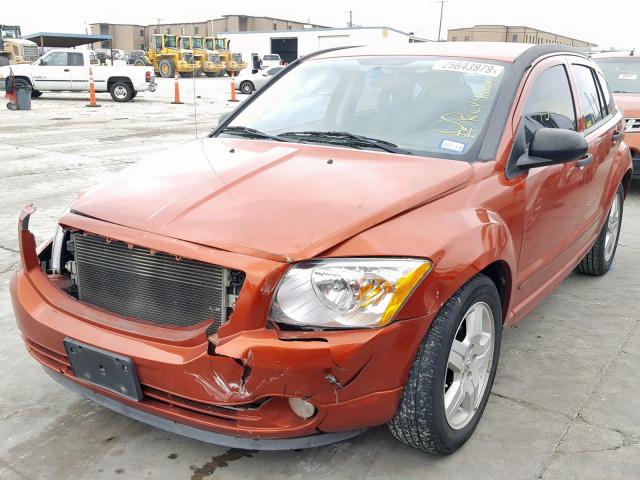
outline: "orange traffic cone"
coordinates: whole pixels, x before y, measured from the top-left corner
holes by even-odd
[[[231,97],[229,101],[232,102],[238,102],[237,98],[236,97],[235,78],[235,72],[232,72],[231,79]]]
[[[89,71],[89,83],[90,103],[85,106],[90,107],[101,107],[101,105],[98,105],[96,101],[95,89],[92,71],[92,69],[90,66]]]
[[[179,81],[178,72],[176,69],[175,76],[175,84],[174,101],[170,103],[175,104],[184,104],[180,100]]]

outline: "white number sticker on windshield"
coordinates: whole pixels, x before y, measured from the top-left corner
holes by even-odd
[[[442,71],[449,71],[466,73],[471,74],[486,75],[494,77],[500,76],[504,69],[504,66],[477,62],[468,61],[444,60],[438,60],[433,65],[433,70]]]
[[[618,79],[623,80],[636,80],[638,79],[638,75],[637,74],[633,74],[623,73],[618,76]]]

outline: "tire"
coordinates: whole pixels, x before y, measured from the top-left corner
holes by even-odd
[[[37,90],[32,90],[31,97],[32,98],[38,98],[42,96],[42,92],[41,92]]]
[[[130,83],[121,81],[117,81],[112,84],[109,90],[111,96],[114,101],[119,103],[124,102],[128,102],[133,98],[134,94],[134,89]]]
[[[137,58],[134,62],[134,66],[148,66],[148,62],[141,58]]]
[[[9,60],[6,56],[2,55],[4,56],[0,56],[0,67],[7,66],[11,63],[10,62]]]
[[[187,71],[180,73],[180,76],[184,78],[192,78],[193,76],[193,72]]]
[[[619,186],[602,229],[591,249],[578,265],[576,269],[579,273],[592,276],[601,276],[607,273],[610,269],[614,259],[619,238],[622,220],[624,201],[624,192],[622,184]]]
[[[226,73],[224,70],[220,70],[222,71],[218,72],[217,76],[220,77],[224,77]]]
[[[175,75],[175,65],[171,61],[167,59],[160,60],[159,67],[158,66],[160,76],[164,78],[173,78]]]
[[[474,431],[482,415],[490,394],[498,364],[502,331],[502,308],[499,295],[495,285],[486,275],[478,274],[461,287],[445,304],[435,318],[416,355],[396,413],[388,425],[393,436],[410,446],[433,454],[442,455],[453,453],[465,443]],[[451,409],[450,415],[445,412],[446,401],[458,391],[463,393],[461,402],[451,402],[461,407]],[[478,337],[467,334],[467,326],[480,325],[483,334]],[[467,380],[478,380],[475,402],[466,387],[474,391],[473,384]],[[465,356],[458,355],[451,349],[455,340],[457,351],[465,352]],[[453,368],[454,363],[460,367],[456,374]],[[466,314],[480,313],[480,317]],[[478,355],[473,353],[475,347],[475,352],[485,352]],[[467,410],[462,408],[466,402]],[[478,323],[475,319],[483,319]]]
[[[138,91],[136,91],[134,90],[132,94],[132,97],[131,98],[133,99],[137,97]]]
[[[239,90],[244,94],[250,94],[255,90],[255,86],[254,85],[251,81],[246,80],[241,82],[239,86]]]
[[[211,78],[216,77],[218,76],[217,72],[205,72],[205,74],[206,76]]]
[[[6,105],[9,110],[16,111],[18,109],[18,105],[16,103],[8,102]]]

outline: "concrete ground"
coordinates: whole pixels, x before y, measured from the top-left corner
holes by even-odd
[[[97,97],[103,108],[85,109],[84,95],[47,95],[34,102],[32,112],[12,112],[0,108],[0,330],[3,334],[0,355],[0,479],[87,479],[134,478],[181,479],[365,479],[387,478],[426,479],[640,479],[640,287],[640,185],[635,183],[625,205],[623,229],[613,270],[602,279],[571,275],[552,296],[516,327],[505,332],[499,373],[485,415],[471,440],[457,454],[441,459],[409,448],[393,439],[385,427],[374,428],[352,441],[299,452],[251,452],[230,450],[173,435],[115,414],[54,384],[23,348],[9,301],[8,282],[17,261],[16,222],[20,207],[32,200],[39,208],[31,223],[39,241],[53,233],[56,219],[81,190],[140,157],[195,138],[192,80],[182,80],[183,105],[170,105],[173,83],[161,79],[159,92],[141,94],[133,104],[115,104],[104,94]],[[221,113],[230,109],[228,79],[197,79],[199,136],[211,129]]]

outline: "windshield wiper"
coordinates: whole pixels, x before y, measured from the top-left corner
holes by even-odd
[[[337,143],[357,147],[371,147],[393,153],[412,155],[411,151],[400,148],[395,144],[385,140],[368,137],[347,132],[339,131],[295,131],[278,134],[279,137],[293,137],[302,140],[325,140],[333,144]]]
[[[220,133],[225,133],[229,134],[236,135],[248,138],[261,139],[267,139],[282,142],[286,140],[260,131],[249,127],[243,126],[228,126],[221,130]]]

